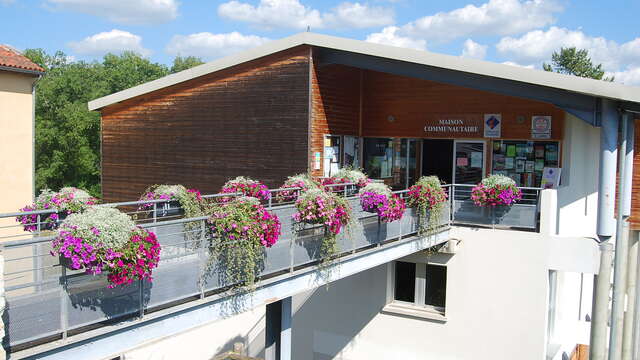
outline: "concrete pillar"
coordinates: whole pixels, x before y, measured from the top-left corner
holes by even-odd
[[[618,168],[619,176],[619,190],[617,195],[618,210],[616,223],[614,277],[613,285],[612,308],[609,350],[609,360],[620,360],[622,357],[622,351],[624,320],[625,299],[627,282],[627,269],[629,245],[628,242],[628,232],[625,232],[625,227],[626,217],[623,213],[624,198],[631,196],[631,189],[627,189],[625,185],[626,169],[625,153],[626,155],[627,126],[629,114],[627,113],[622,114],[620,150],[620,155]]]
[[[613,259],[613,244],[606,242],[600,244],[600,250],[601,254],[599,271],[594,280],[594,301],[592,309],[593,316],[591,326],[590,343],[589,360],[606,360],[607,356],[607,326],[609,315],[609,294],[611,286],[611,279]]]
[[[632,236],[627,224],[625,227],[624,236],[629,237],[629,246],[626,294],[627,292],[627,307],[624,317],[622,349],[622,360],[633,360],[633,341],[634,319],[636,308],[636,287],[638,251],[638,240],[637,236]]]
[[[280,360],[291,360],[292,358],[292,297],[288,297],[281,300],[282,305],[281,312],[281,322],[280,345]]]
[[[279,360],[280,356],[280,342],[281,320],[281,304],[280,300],[266,305],[265,326],[265,360]]]
[[[266,309],[265,350],[265,360],[291,360],[291,356],[292,340],[291,335],[292,313],[292,297],[288,297],[273,303],[267,304]]]
[[[540,233],[546,235],[552,236],[557,234],[557,220],[558,216],[557,212],[557,191],[554,189],[546,189],[541,191],[540,210]]]
[[[607,99],[602,99],[602,121],[600,141],[599,179],[598,192],[598,210],[597,233],[601,241],[607,241],[614,233],[615,228],[614,209],[615,198],[618,127],[618,115],[616,103]]]

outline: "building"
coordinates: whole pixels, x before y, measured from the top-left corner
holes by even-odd
[[[0,162],[0,213],[13,212],[17,209],[32,201],[34,196],[34,168],[35,90],[35,83],[44,72],[42,68],[12,48],[6,45],[0,45],[0,152],[1,156]],[[3,221],[0,225],[7,225]]]
[[[307,171],[326,177],[342,165],[362,166],[370,176],[402,190],[423,175],[437,175],[450,185],[450,202],[438,232],[426,238],[415,234],[415,219],[409,210],[405,220],[384,225],[362,216],[363,232],[340,240],[343,256],[329,276],[318,282],[309,245],[285,233],[277,245],[267,251],[264,278],[245,309],[217,292],[216,284],[195,285],[200,264],[195,253],[160,265],[153,287],[98,293],[79,287],[55,288],[47,300],[40,300],[41,316],[55,319],[49,333],[62,337],[62,343],[26,344],[44,335],[9,324],[10,344],[16,357],[35,355],[45,358],[101,358],[150,359],[186,357],[205,360],[231,349],[232,343],[243,342],[250,356],[291,359],[563,359],[579,353],[580,344],[588,344],[593,319],[598,342],[602,339],[602,301],[592,308],[594,275],[601,273],[599,243],[615,238],[616,160],[618,129],[626,131],[623,162],[630,171],[622,171],[620,212],[624,225],[618,244],[629,241],[637,252],[639,195],[635,183],[632,202],[633,148],[635,116],[640,109],[640,88],[309,33],[303,33],[91,101],[88,108],[102,113],[102,189],[106,201],[134,200],[152,183],[180,183],[213,194],[229,178],[242,175],[264,180],[270,187],[278,187],[287,176]],[[501,216],[469,207],[468,187],[492,172],[508,175],[527,191],[528,199]],[[9,316],[16,323],[27,321],[35,299],[9,298],[15,309]],[[539,190],[543,168],[561,169],[560,183],[547,190]],[[139,319],[104,325],[100,322],[133,315]],[[286,221],[287,208],[274,207]],[[139,292],[140,308],[132,301]],[[607,277],[599,276],[598,290]],[[88,306],[77,298],[83,293]]]

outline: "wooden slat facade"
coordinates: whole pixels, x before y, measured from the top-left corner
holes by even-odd
[[[243,175],[260,179],[270,186],[278,186],[287,176],[313,169],[314,153],[323,151],[323,138],[326,134],[370,137],[453,138],[424,132],[424,123],[434,119],[456,116],[474,121],[485,113],[502,113],[502,139],[530,139],[530,120],[532,115],[549,115],[553,117],[551,140],[563,140],[564,112],[550,104],[423,80],[338,65],[320,65],[312,62],[312,49],[305,46],[281,52],[138,97],[102,109],[102,176],[103,196],[106,201],[134,200],[151,183],[177,183],[215,193],[228,178]],[[640,228],[640,132],[636,130],[632,223],[634,228]],[[481,134],[459,134],[456,138],[482,138]],[[321,177],[323,168],[311,172]],[[636,120],[636,128],[640,128],[640,120]]]
[[[631,216],[629,220],[633,229],[640,230],[640,119],[635,119],[634,159],[633,164],[632,198],[632,205]]]
[[[309,77],[310,51],[308,47],[299,47],[250,62],[107,107],[102,112],[102,188],[105,201],[135,200],[149,184],[169,183],[197,188],[206,193],[217,192],[227,179],[241,175],[260,179],[270,186],[279,186],[288,175],[307,171],[309,107]]]

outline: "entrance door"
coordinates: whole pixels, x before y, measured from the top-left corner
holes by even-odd
[[[453,184],[477,184],[482,180],[484,172],[485,162],[485,141],[456,140],[454,143],[454,150],[455,156],[453,162]]]
[[[452,184],[452,167],[453,157],[454,141],[447,139],[423,139],[422,164],[422,176],[436,175],[444,184]]]
[[[393,189],[406,189],[416,182],[417,148],[417,143],[416,139],[403,139],[395,139],[396,145],[400,145],[399,149],[396,153],[396,158],[394,164],[394,177],[392,185],[391,183]]]

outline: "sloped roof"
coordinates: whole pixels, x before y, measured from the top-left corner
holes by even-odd
[[[273,41],[259,47],[201,65],[88,102],[89,109],[94,110],[208,74],[268,55],[302,45],[307,45],[400,61],[513,81],[564,90],[581,94],[629,102],[640,103],[640,88],[628,86],[618,83],[584,78],[496,63],[391,46],[371,43],[362,41],[305,32],[282,39]]]
[[[37,74],[42,74],[46,71],[43,68],[33,62],[18,51],[7,45],[0,44],[0,66],[3,70],[7,70],[11,71],[13,69],[20,72],[25,72]]]

